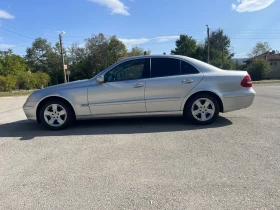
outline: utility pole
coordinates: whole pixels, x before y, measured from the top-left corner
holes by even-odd
[[[207,29],[208,44],[208,50],[207,63],[210,63],[210,30],[208,25],[206,25]]]
[[[67,81],[65,69],[64,57],[63,50],[62,38],[62,34],[66,33],[65,32],[61,32],[59,35],[60,46],[61,50],[60,48],[61,52],[62,64],[64,79],[64,83],[67,83]]]

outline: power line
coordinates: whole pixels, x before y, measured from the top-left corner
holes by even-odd
[[[16,23],[13,21],[8,20],[0,17],[0,19],[10,23],[11,24],[12,24],[21,28],[28,31],[37,33],[42,34],[43,34],[43,32],[32,30],[34,29],[30,29],[24,26],[19,25],[21,24]],[[51,37],[56,37],[54,35]]]
[[[19,27],[32,32],[32,31],[34,32],[36,32],[32,30],[22,26],[13,22],[6,19],[0,17],[0,19],[8,22]]]
[[[34,40],[36,38],[34,38],[20,34],[10,30],[4,28],[0,26],[0,29],[4,30],[17,35],[27,38]]]

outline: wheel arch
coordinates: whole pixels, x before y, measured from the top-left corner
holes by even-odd
[[[202,94],[208,94],[215,98],[219,104],[220,110],[220,112],[224,112],[224,108],[223,103],[219,95],[216,93],[212,91],[208,91],[203,90],[199,91],[198,91],[189,96],[186,100],[183,107],[183,112],[185,109],[185,107],[188,102],[194,97],[197,95]]]
[[[71,103],[66,99],[60,96],[49,96],[45,98],[40,101],[37,107],[36,112],[36,118],[38,123],[41,123],[39,115],[41,107],[44,106],[42,105],[48,101],[53,100],[60,100],[68,104],[69,106],[72,110],[74,114],[74,118],[76,119],[76,116],[75,111]]]

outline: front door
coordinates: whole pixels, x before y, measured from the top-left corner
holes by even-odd
[[[149,71],[149,59],[135,59],[120,64],[109,71],[104,75],[104,84],[98,84],[94,81],[92,85],[88,89],[88,98],[90,109],[92,115],[113,115],[135,113],[141,113],[146,112],[145,99],[145,87],[146,83],[145,79],[147,74]]]

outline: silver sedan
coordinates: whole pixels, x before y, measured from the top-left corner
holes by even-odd
[[[223,70],[192,58],[181,56],[171,56],[163,55],[161,56],[146,56],[132,57],[119,61],[106,69],[91,79],[87,80],[79,81],[53,86],[33,92],[28,98],[23,108],[28,119],[35,120],[50,129],[55,130],[63,129],[69,126],[76,120],[80,120],[96,118],[132,117],[141,116],[155,116],[178,115],[184,116],[191,123],[203,125],[211,123],[216,120],[220,112],[228,112],[249,107],[253,102],[256,93],[252,88],[251,78],[246,71],[239,71]]]

